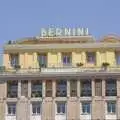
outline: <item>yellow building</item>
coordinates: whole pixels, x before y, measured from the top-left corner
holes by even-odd
[[[26,38],[22,40],[14,41],[9,41],[4,47],[4,65],[2,66],[2,70],[0,74],[0,120],[94,120],[115,120],[120,119],[120,54],[120,37],[113,35],[108,35],[99,40],[96,41],[93,36],[85,36],[53,37],[40,37]]]

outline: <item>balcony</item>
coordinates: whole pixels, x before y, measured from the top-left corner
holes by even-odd
[[[82,74],[80,75],[89,74],[97,74],[95,75],[99,74],[97,75],[102,74],[106,74],[104,75],[109,74],[109,75],[111,74],[112,76],[112,73],[115,74],[119,75],[120,73],[120,66],[108,67],[108,69],[106,70],[101,67],[95,67],[97,66],[90,67],[86,66],[86,65],[78,67],[76,65],[64,66],[61,64],[61,65],[59,64],[54,66],[54,64],[50,64],[52,65],[47,65],[51,67],[32,68],[20,68],[20,69],[16,71],[15,69],[9,68],[5,68],[1,70],[0,71],[0,75],[6,77],[4,76],[21,75],[38,75],[42,74],[40,75],[51,74],[51,75],[58,74]]]

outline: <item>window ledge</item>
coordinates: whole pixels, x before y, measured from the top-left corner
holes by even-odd
[[[105,115],[116,115],[116,113],[114,113],[110,112],[112,113],[108,113]]]
[[[32,114],[32,116],[41,116],[41,114]]]
[[[81,113],[81,115],[92,115],[89,113]]]
[[[66,113],[56,113],[56,115],[66,115]]]
[[[16,113],[15,115],[11,114],[7,114],[6,116],[12,116],[16,117]]]

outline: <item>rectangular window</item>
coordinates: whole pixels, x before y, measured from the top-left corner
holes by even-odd
[[[120,52],[116,52],[116,64],[119,65],[120,65]]]
[[[86,55],[87,59],[87,63],[94,64],[95,64],[96,60],[96,57],[95,52],[87,52],[87,57]]]
[[[40,67],[47,67],[47,54],[45,54],[41,53],[43,54],[38,54],[38,62]]]
[[[109,79],[107,80],[106,81],[106,96],[117,96],[117,91],[116,80],[114,79]]]
[[[72,97],[76,97],[77,95],[77,80],[70,80],[70,96]]]
[[[8,103],[7,106],[7,111],[8,115],[14,115],[15,117],[16,113],[16,103]]]
[[[32,105],[32,114],[35,115],[40,115],[41,111],[41,103],[39,102],[33,102]]]
[[[18,82],[16,81],[8,81],[7,84],[7,97],[12,98],[16,98],[18,94]]]
[[[82,114],[90,114],[91,112],[91,103],[89,102],[82,102]]]
[[[42,81],[38,80],[35,81],[35,80],[31,82],[32,84],[31,85],[32,93],[32,97],[42,97]]]
[[[108,114],[111,113],[115,114],[116,112],[116,102],[112,101],[108,101],[110,102],[107,102],[107,112]]]
[[[97,79],[95,81],[95,96],[102,96],[102,81]]]
[[[66,112],[66,103],[64,102],[58,102],[57,105],[57,114],[65,114]]]
[[[12,67],[15,67],[15,65],[19,65],[19,55],[17,54],[10,54],[9,59],[10,59],[10,63]]]
[[[91,82],[91,80],[82,80],[80,85],[81,85],[80,89],[81,87],[81,94],[82,98],[84,96],[88,97],[86,96],[92,96]]]
[[[65,80],[59,80],[57,81],[56,82],[56,97],[66,97],[67,95],[67,81]]]
[[[71,66],[72,64],[72,57],[71,53],[62,53],[62,60],[63,66]]]
[[[26,80],[22,80],[21,83],[21,96],[28,97],[28,81]]]
[[[52,80],[46,80],[46,97],[52,97]]]

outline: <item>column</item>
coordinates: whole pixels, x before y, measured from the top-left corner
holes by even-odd
[[[120,119],[120,78],[118,78],[117,81],[117,96],[118,98],[116,102],[117,102],[117,109],[116,107],[117,111],[116,109],[117,113],[117,119]]]
[[[6,101],[0,100],[0,120],[5,120],[6,112]]]
[[[67,80],[67,97],[70,97],[70,80]]]
[[[95,94],[95,81],[96,80],[92,79],[92,95],[94,98]]]
[[[43,99],[45,96],[46,88],[45,81],[44,79],[42,82],[42,93]]]
[[[116,82],[117,86],[117,96],[120,97],[120,78],[118,78]]]
[[[75,56],[75,52],[72,52],[72,65],[73,67],[76,67],[76,59],[78,59],[78,58],[76,58],[76,56]],[[77,56],[78,57],[78,56]]]
[[[81,52],[82,56],[82,62],[85,66],[86,64],[86,55],[85,51],[83,51]]]
[[[62,61],[61,52],[58,52],[58,67],[62,67]]]
[[[101,66],[101,61],[100,52],[98,50],[96,53],[96,64],[97,66]]]
[[[52,83],[52,97],[56,97],[56,80],[53,80]]]
[[[28,97],[31,98],[31,80],[28,80]]]
[[[80,97],[80,80],[78,78],[77,83],[77,96]]]
[[[3,56],[3,65],[7,68],[11,68],[9,56],[9,53],[4,53]]]
[[[18,98],[22,97],[21,96],[21,80],[18,80]]]
[[[34,52],[33,54],[33,58],[34,62],[33,63],[33,67],[34,69],[39,68],[39,66],[37,56],[37,52]]]
[[[52,119],[55,120],[55,114],[56,110],[55,112],[56,107],[55,109],[56,105],[54,97],[55,99],[56,96],[56,80],[53,80],[52,83],[52,95],[53,99],[52,106]]]
[[[105,92],[105,86],[106,84],[105,79],[102,79],[102,96],[106,96],[105,95],[106,90]]]
[[[28,63],[27,65],[28,61],[28,53],[26,51],[24,54],[24,66],[26,70],[28,67]]]
[[[25,54],[21,53],[19,55],[19,63],[21,67],[21,68],[25,68],[24,63],[25,63],[24,59],[24,55]]]

